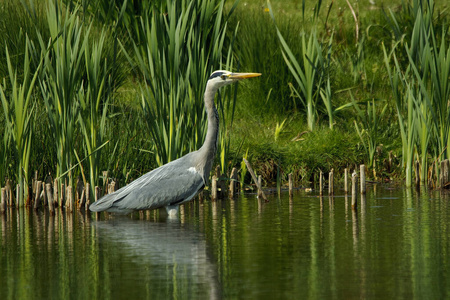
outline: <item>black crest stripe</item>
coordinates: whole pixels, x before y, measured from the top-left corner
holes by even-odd
[[[209,80],[222,75],[225,73],[223,72],[214,72],[209,78]]]

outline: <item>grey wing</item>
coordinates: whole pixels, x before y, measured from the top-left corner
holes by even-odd
[[[204,181],[201,175],[193,168],[182,167],[177,169],[176,165],[168,164],[145,174],[128,185],[111,194],[105,196],[90,206],[90,211],[106,211],[124,213],[128,213],[134,210],[138,210],[158,208],[163,206],[179,204],[190,200],[196,195],[198,191],[204,187]]]

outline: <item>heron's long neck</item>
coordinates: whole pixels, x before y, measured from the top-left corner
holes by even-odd
[[[211,169],[214,158],[216,153],[219,129],[219,118],[218,113],[214,104],[214,99],[217,88],[212,88],[207,85],[205,92],[204,99],[207,116],[208,124],[206,137],[204,142],[202,146],[199,150],[201,156],[206,160],[205,164],[205,168],[206,176],[209,176],[209,172]]]

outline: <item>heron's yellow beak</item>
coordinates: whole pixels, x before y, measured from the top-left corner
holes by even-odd
[[[231,73],[228,78],[231,79],[235,79],[239,80],[248,78],[257,77],[263,75],[260,73]]]

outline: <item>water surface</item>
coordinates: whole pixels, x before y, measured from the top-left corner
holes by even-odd
[[[1,219],[0,299],[260,299],[386,299],[390,298],[427,299],[450,299],[450,222],[449,195],[438,191],[428,192],[382,186],[369,188],[365,201],[358,200],[358,211],[351,210],[351,199],[341,196],[320,198],[300,191],[291,199],[285,194],[271,197],[269,203],[260,203],[254,195],[244,195],[235,200],[200,203],[196,200],[183,207],[178,220],[168,220],[164,211],[147,212],[126,217],[112,217],[96,220],[93,215],[77,212],[72,215],[58,211],[54,217],[43,211],[11,210]]]

